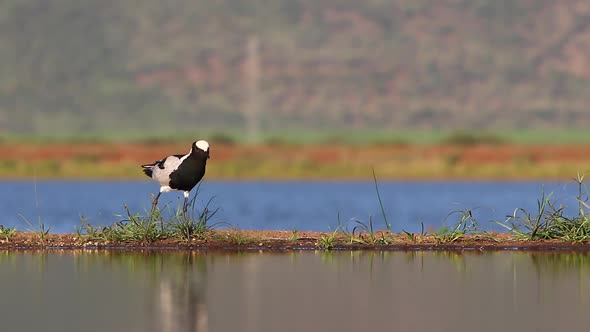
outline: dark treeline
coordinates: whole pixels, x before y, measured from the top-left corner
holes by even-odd
[[[0,5],[0,133],[37,134],[77,134],[155,130],[172,133],[187,132],[202,128],[224,129],[239,128],[250,122],[250,129],[305,128],[439,128],[444,129],[590,126],[590,7],[586,0],[271,0],[56,0],[5,0]]]

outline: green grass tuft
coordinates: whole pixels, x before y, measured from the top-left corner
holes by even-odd
[[[193,239],[204,239],[207,232],[214,228],[218,224],[210,224],[210,220],[215,216],[219,209],[210,210],[209,207],[213,199],[212,197],[205,205],[205,207],[198,213],[196,218],[194,219],[190,217],[186,218],[182,215],[178,209],[174,220],[170,221],[168,225],[170,230],[170,235],[174,238],[181,239],[184,241],[190,241]],[[194,210],[194,204],[196,197],[196,195],[189,204],[190,210]]]
[[[0,237],[4,238],[5,241],[9,242],[12,237],[16,232],[16,229],[14,228],[6,228],[2,225],[0,225]]]
[[[556,239],[567,242],[584,243],[590,242],[590,205],[588,202],[590,196],[584,182],[584,175],[579,175],[575,180],[578,186],[578,194],[576,198],[578,205],[578,214],[574,216],[565,216],[565,206],[558,206],[552,199],[552,192],[548,196],[543,189],[541,194],[541,198],[537,200],[537,211],[533,214],[521,208],[515,210],[512,215],[509,215],[504,222],[497,223],[512,232],[518,239],[531,241]]]
[[[297,241],[299,237],[298,232],[297,230],[292,230],[291,233],[289,240],[289,241],[294,242],[296,242]]]
[[[162,211],[168,207],[159,208],[144,215],[136,213],[132,213],[126,205],[124,206],[125,214],[116,216],[123,219],[109,226],[101,226],[97,227],[92,225],[83,217],[81,217],[81,225],[76,227],[76,233],[79,240],[83,242],[94,242],[111,243],[138,242],[144,244],[149,244],[159,240],[171,239],[186,242],[196,239],[205,239],[206,233],[222,223],[211,224],[211,220],[216,214],[219,209],[211,209],[210,206],[213,199],[212,197],[200,211],[195,212],[196,195],[189,203],[189,214],[183,217],[180,205],[169,220],[164,220]]]
[[[326,250],[330,250],[334,248],[337,242],[337,236],[339,231],[341,230],[342,226],[340,223],[333,232],[326,234],[322,234],[318,240],[319,241],[315,244],[321,249]]]

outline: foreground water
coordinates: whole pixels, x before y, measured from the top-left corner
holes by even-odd
[[[199,211],[212,197],[211,209],[220,208],[212,222],[225,222],[234,227],[245,229],[332,231],[341,223],[356,219],[366,222],[372,217],[377,227],[384,228],[374,183],[370,182],[208,182],[202,184],[195,205]],[[453,211],[471,209],[484,230],[500,230],[495,221],[502,221],[517,208],[534,210],[542,191],[553,192],[557,202],[565,204],[572,212],[577,205],[575,198],[578,189],[575,183],[500,182],[381,182],[379,186],[385,209],[394,230],[420,231],[422,222],[426,227],[435,227],[456,222],[458,215],[446,216]],[[83,215],[93,225],[110,224],[123,219],[119,215],[124,214],[123,206],[127,204],[132,212],[145,213],[150,208],[151,196],[159,188],[153,182],[101,181],[40,181],[9,181],[0,183],[0,225],[26,230],[37,228],[39,215],[44,224],[54,232],[73,232]],[[181,204],[182,194],[168,193],[161,196],[160,203],[173,211]]]
[[[587,331],[590,321],[587,308],[590,303],[590,254],[497,252],[480,254],[465,254],[442,252],[345,252],[241,253],[163,252],[142,253],[110,251],[80,252],[7,252],[0,252],[0,313],[3,331],[163,331],[442,331]]]

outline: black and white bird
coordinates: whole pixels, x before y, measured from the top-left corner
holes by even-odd
[[[152,214],[156,207],[161,193],[176,190],[184,192],[184,197],[183,214],[186,217],[190,192],[201,180],[205,174],[207,159],[209,159],[209,145],[207,141],[203,140],[194,141],[188,154],[182,155],[171,155],[149,164],[141,165],[145,174],[160,184],[160,189],[152,204]]]

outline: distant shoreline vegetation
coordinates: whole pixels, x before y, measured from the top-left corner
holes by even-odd
[[[0,144],[20,142],[41,144],[54,143],[174,143],[194,140],[194,136],[206,137],[210,142],[226,144],[259,144],[278,145],[285,144],[294,145],[307,144],[382,145],[401,145],[410,144],[423,145],[446,144],[464,145],[487,144],[590,144],[590,136],[587,130],[582,128],[554,128],[478,130],[474,129],[460,130],[438,130],[416,129],[399,130],[395,129],[331,130],[311,131],[288,128],[282,131],[266,131],[258,137],[249,137],[240,130],[207,130],[195,129],[194,133],[181,133],[159,132],[152,133],[128,131],[83,134],[30,135],[3,134],[0,138]]]
[[[283,136],[271,135],[261,138],[257,142],[245,140],[236,134],[224,133],[198,134],[211,142],[211,158],[206,179],[319,180],[367,180],[371,178],[370,171],[373,167],[383,180],[525,180],[544,179],[567,180],[574,174],[590,171],[590,136],[574,130],[569,132],[531,133],[518,137],[515,132],[497,133],[453,132],[449,133],[417,132],[405,136],[401,133],[357,132],[307,136],[303,133],[291,132]],[[155,160],[171,151],[184,152],[186,143],[193,141],[194,137],[180,136],[117,139],[109,135],[93,139],[89,137],[79,139],[26,137],[5,137],[0,143],[0,178],[7,179],[29,178],[100,179],[140,179],[143,175],[138,165]]]

